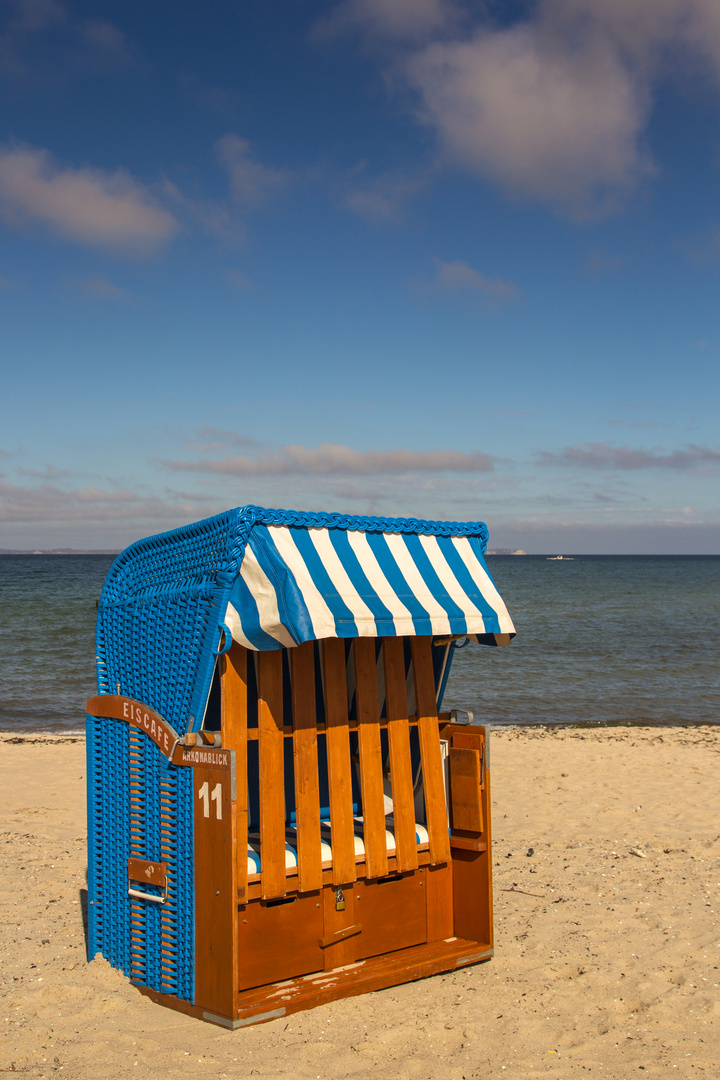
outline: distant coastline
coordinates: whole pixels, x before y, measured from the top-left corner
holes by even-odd
[[[121,549],[80,549],[66,548],[44,549],[20,549],[0,548],[0,555],[22,555],[26,556],[35,555],[113,555],[120,554]],[[486,555],[527,555],[526,551],[522,549],[514,549],[499,548],[486,550]]]
[[[46,549],[42,550],[38,549],[16,549],[0,548],[0,555],[110,555],[115,555],[119,554],[121,549],[78,549],[66,548]]]

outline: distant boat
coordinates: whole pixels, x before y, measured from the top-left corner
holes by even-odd
[[[574,561],[572,557],[567,557],[562,555],[558,555],[553,557],[546,557],[546,561],[555,561],[559,560],[570,561]]]

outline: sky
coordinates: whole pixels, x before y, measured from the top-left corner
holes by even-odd
[[[0,548],[122,548],[133,540],[248,503],[301,509],[488,522],[491,547],[540,552],[720,554],[720,4],[715,0],[542,0],[527,3],[450,0],[224,0],[163,3],[2,0],[0,10]]]

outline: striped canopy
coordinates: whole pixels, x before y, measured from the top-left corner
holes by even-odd
[[[231,590],[224,621],[234,640],[251,649],[265,651],[330,637],[345,638],[419,635],[464,636],[495,645],[495,635],[514,635],[513,623],[484,563],[485,528],[427,522],[393,522],[394,528],[384,532],[379,518],[344,519],[345,527],[334,525],[255,523],[251,527],[238,574]]]

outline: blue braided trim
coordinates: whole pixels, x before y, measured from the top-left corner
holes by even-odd
[[[348,531],[406,533],[418,535],[465,536],[477,537],[484,555],[488,541],[488,530],[485,522],[461,522],[349,515],[325,512],[307,512],[275,508],[265,508],[249,504],[232,511],[236,516],[236,531],[229,551],[225,568],[217,573],[217,583],[222,586],[226,600],[239,571],[250,534],[255,524],[310,528],[317,527],[342,529]]]
[[[238,509],[237,513],[249,523],[247,534],[256,522],[266,525],[279,525],[301,527],[337,528],[350,531],[404,533],[449,536],[474,536],[479,538],[484,552],[488,537],[487,525],[483,522],[463,522],[347,515],[323,512],[307,512],[279,509],[268,509],[250,505]]]

